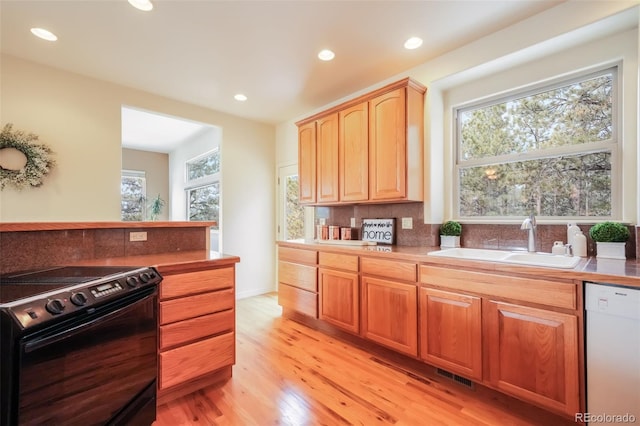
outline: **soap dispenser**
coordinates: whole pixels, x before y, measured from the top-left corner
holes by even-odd
[[[575,247],[574,240],[574,236],[578,231],[579,233],[580,229],[576,224],[575,222],[570,222],[568,223],[567,224],[567,244],[571,244],[574,248]]]
[[[573,236],[573,253],[575,256],[586,257],[587,255],[587,244],[586,237],[580,229]]]

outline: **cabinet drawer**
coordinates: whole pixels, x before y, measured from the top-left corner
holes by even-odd
[[[234,266],[225,268],[215,269],[165,276],[160,286],[160,300],[194,294],[225,288],[230,288],[234,286],[235,270]]]
[[[317,263],[317,251],[311,250],[306,250],[298,249],[287,247],[278,247],[278,259],[283,261],[298,262],[300,263],[315,264]]]
[[[159,354],[159,385],[161,389],[170,387],[198,377],[234,363],[235,357],[235,334],[231,332],[225,334],[184,346],[164,352]]]
[[[361,270],[363,274],[374,275],[386,277],[400,280],[416,282],[417,280],[417,264],[413,263],[409,263],[392,260],[386,260],[378,258],[373,258],[361,257]]]
[[[318,319],[318,294],[280,283],[278,287],[278,302],[283,308],[287,308]]]
[[[282,261],[278,261],[278,281],[282,283],[317,293],[317,267],[292,263]]]
[[[577,287],[575,283],[569,281],[565,282],[540,279],[509,276],[437,267],[425,265],[420,266],[420,282],[444,288],[462,291],[469,291],[485,295],[575,310],[577,306]]]
[[[162,325],[217,312],[234,308],[235,299],[233,289],[219,291],[206,293],[192,296],[169,300],[160,302],[160,324]]]
[[[358,270],[358,256],[354,255],[340,254],[335,253],[319,252],[319,265],[333,268],[357,272]]]
[[[159,336],[161,350],[192,341],[224,332],[233,330],[235,321],[235,310],[232,309],[216,313],[202,316],[161,326]]]

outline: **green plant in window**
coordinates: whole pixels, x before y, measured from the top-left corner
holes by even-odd
[[[152,221],[156,221],[159,216],[162,212],[164,206],[165,206],[166,202],[161,197],[159,193],[158,195],[152,202],[150,206],[150,210],[151,218]]]

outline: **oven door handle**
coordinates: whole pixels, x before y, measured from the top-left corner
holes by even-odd
[[[58,342],[74,336],[90,328],[98,325],[115,317],[123,314],[138,303],[146,302],[148,299],[156,297],[155,292],[152,294],[134,301],[128,301],[128,303],[123,303],[115,309],[111,306],[111,310],[87,322],[81,322],[77,325],[70,328],[66,328],[55,333],[35,340],[30,341],[24,344],[23,348],[25,353],[29,353],[50,344]]]

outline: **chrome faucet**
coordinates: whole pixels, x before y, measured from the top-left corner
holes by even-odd
[[[533,212],[529,217],[524,220],[521,226],[521,230],[528,230],[528,246],[527,248],[528,252],[536,252],[536,232],[535,234],[536,226],[536,220]]]

